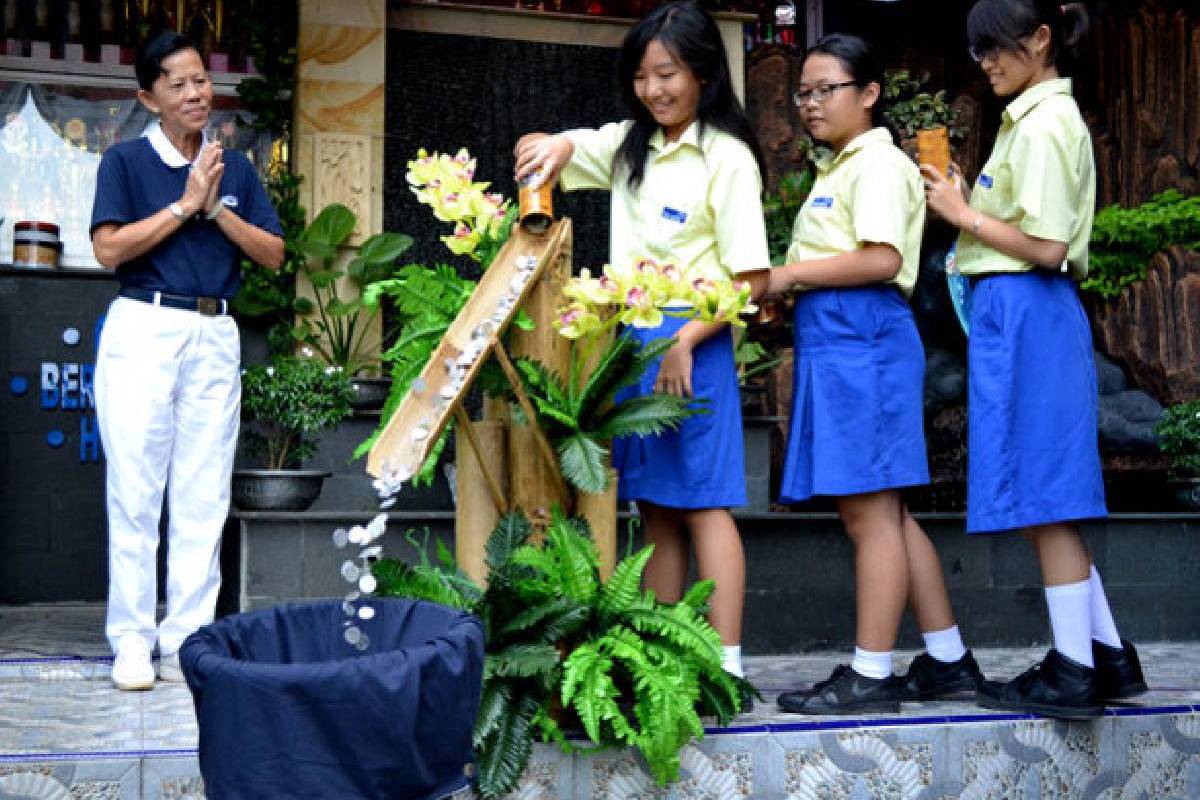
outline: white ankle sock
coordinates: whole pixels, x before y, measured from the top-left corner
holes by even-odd
[[[726,671],[738,677],[745,677],[741,657],[741,651],[742,649],[740,645],[724,645],[722,648],[722,668]]]
[[[1080,582],[1056,586],[1049,586],[1044,589],[1052,630],[1054,646],[1062,655],[1088,667],[1094,667],[1091,640],[1091,592],[1089,579]]]
[[[957,625],[948,628],[943,630],[922,633],[926,649],[930,656],[943,663],[952,663],[958,661],[967,653]]]
[[[1099,574],[1094,565],[1091,567],[1089,580],[1090,590],[1091,624],[1093,638],[1110,647],[1121,648],[1122,644]]]
[[[875,679],[881,679],[889,677],[893,674],[892,659],[893,651],[879,652],[868,651],[856,646],[851,666],[853,670],[863,676]]]

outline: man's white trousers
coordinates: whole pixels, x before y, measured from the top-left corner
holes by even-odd
[[[240,341],[235,321],[228,315],[208,317],[192,311],[169,308],[119,297],[111,305],[101,334],[95,378],[98,423],[106,458],[106,492],[109,540],[109,590],[106,635],[113,648],[124,635],[135,633],[165,654],[174,653],[187,635],[213,619],[220,580],[219,558],[221,535],[229,507],[230,481],[238,432],[240,397]],[[159,525],[164,488],[168,489],[167,613],[160,625],[155,624]]]

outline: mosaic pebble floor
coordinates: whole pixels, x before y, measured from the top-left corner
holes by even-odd
[[[850,800],[902,800],[1082,798],[1086,800],[1189,800],[1200,797],[1200,644],[1145,644],[1139,648],[1153,691],[1135,707],[1115,709],[1097,721],[1069,724],[1031,717],[988,712],[968,703],[907,703],[901,715],[808,718],[777,713],[773,699],[782,691],[823,678],[845,654],[823,653],[747,658],[748,673],[766,699],[728,728],[714,731],[683,753],[682,781],[666,789],[656,788],[630,750],[571,757],[539,744],[516,800],[566,800],[572,798],[731,800],[736,798]],[[101,633],[102,609],[92,604],[0,608],[0,798],[51,800],[82,798],[201,800],[204,796],[195,758],[197,736],[190,695],[183,684],[160,683],[150,692],[121,693],[109,684],[110,657]],[[976,656],[988,676],[1007,677],[1024,670],[1044,648],[977,649]],[[896,667],[902,670],[913,653],[899,653]]]

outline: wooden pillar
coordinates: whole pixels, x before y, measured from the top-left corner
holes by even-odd
[[[576,510],[578,515],[587,521],[600,554],[600,572],[602,579],[606,580],[612,574],[617,558],[617,471],[610,468],[608,488],[604,492],[596,494],[580,492],[576,493]]]
[[[456,436],[456,494],[457,508],[455,530],[455,556],[460,569],[474,581],[485,585],[488,568],[484,561],[486,542],[500,518],[500,511],[493,502],[483,468],[499,481],[502,492],[508,490],[505,424],[497,420],[482,420],[469,423],[474,431],[484,463],[480,463],[462,430]]]
[[[562,376],[568,375],[570,362],[570,342],[556,332],[557,309],[562,303],[562,288],[571,277],[572,231],[568,228],[557,258],[547,268],[523,307],[536,326],[532,331],[511,330],[511,353],[514,358],[523,357],[535,360]],[[508,444],[512,504],[524,510],[537,528],[549,522],[549,514],[555,504],[562,505],[557,493],[553,469],[539,451],[533,428],[513,421],[509,423]],[[572,508],[562,508],[564,512],[571,514]]]

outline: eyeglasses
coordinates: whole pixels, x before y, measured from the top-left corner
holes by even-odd
[[[839,83],[820,86],[807,90],[798,91],[793,94],[793,101],[796,106],[802,106],[811,100],[821,104],[838,89],[857,85],[856,81],[851,80]]]
[[[968,50],[971,57],[976,63],[980,63],[985,60],[995,61],[998,57],[1000,50],[999,46],[993,45],[984,47],[973,45],[969,45]]]

